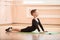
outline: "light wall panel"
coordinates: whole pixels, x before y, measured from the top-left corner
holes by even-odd
[[[12,19],[11,8],[11,0],[0,0],[0,24],[7,24],[12,23]]]

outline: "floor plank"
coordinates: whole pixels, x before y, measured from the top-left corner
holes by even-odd
[[[35,34],[27,33],[29,34],[25,33],[15,32],[8,32],[10,33],[5,32],[5,29],[9,27],[17,28],[20,29],[25,28],[25,26],[27,27],[27,25],[5,25],[4,26],[0,26],[0,40],[60,40],[60,33],[53,34],[51,35],[47,34],[43,34],[39,33]],[[48,30],[48,32],[60,32],[60,27],[59,26],[55,26],[55,27],[50,25],[48,28],[48,25],[45,25],[44,29],[45,27],[45,30]]]

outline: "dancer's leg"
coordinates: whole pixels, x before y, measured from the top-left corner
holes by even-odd
[[[20,32],[20,29],[12,29],[12,31],[15,31]]]
[[[9,32],[15,31],[20,32],[21,29],[17,29],[10,27],[8,28],[4,31]]]

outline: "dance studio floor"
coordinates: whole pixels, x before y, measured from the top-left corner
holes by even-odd
[[[28,26],[24,24],[23,25],[17,24],[19,25],[15,24],[13,25],[0,25],[0,40],[60,40],[60,25],[47,25],[49,26],[45,25],[44,26],[45,30],[48,30],[48,32],[44,33],[39,33],[36,31],[32,33],[27,33],[15,32],[5,32],[5,29],[9,27],[18,28],[18,29],[25,28],[25,26]],[[51,34],[49,36],[49,31]]]

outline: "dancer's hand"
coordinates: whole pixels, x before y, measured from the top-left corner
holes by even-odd
[[[49,32],[47,31],[42,31],[45,32]]]

